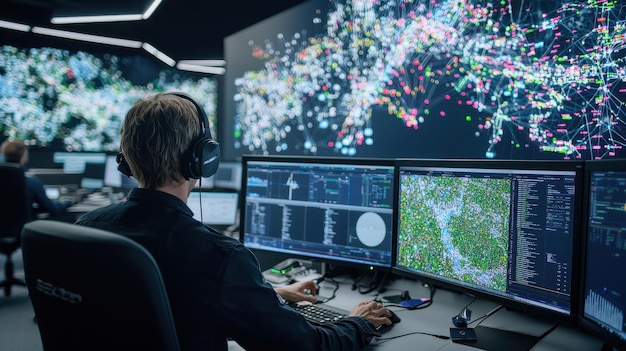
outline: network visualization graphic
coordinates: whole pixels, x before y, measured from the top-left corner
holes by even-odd
[[[232,97],[236,111],[234,134],[236,148],[245,153],[269,154],[292,153],[295,148],[305,153],[316,154],[331,151],[339,155],[358,156],[373,147],[398,149],[409,147],[413,140],[428,138],[434,154],[454,141],[449,128],[462,128],[461,133],[479,144],[478,156],[485,158],[535,157],[561,159],[596,159],[626,156],[626,104],[626,4],[619,1],[556,1],[504,0],[500,1],[378,0],[331,0],[319,6],[312,19],[316,31],[282,32],[261,41],[249,40],[249,54],[263,64],[261,69],[251,69],[235,79],[236,94]],[[395,146],[380,145],[385,129],[394,126],[394,134],[403,136]],[[456,145],[445,156],[455,156],[454,150],[461,150],[464,145]]]
[[[212,126],[216,126],[217,83],[215,79],[205,76],[186,74],[173,69],[163,69],[140,55],[120,55],[108,53],[94,53],[86,51],[73,51],[51,47],[18,47],[3,44],[0,48],[0,140],[16,138],[22,139],[31,146],[52,149],[56,151],[119,151],[119,135],[122,122],[128,110],[136,100],[156,93],[170,91],[185,91],[202,104]],[[216,131],[212,130],[212,135],[217,135]]]

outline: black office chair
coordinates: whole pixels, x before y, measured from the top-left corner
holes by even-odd
[[[22,234],[22,248],[26,281],[45,351],[66,350],[134,350],[173,351],[180,349],[169,302],[159,269],[150,253],[137,243],[120,235],[97,229],[62,222],[46,220],[36,220],[25,225]]]
[[[0,288],[3,288],[5,296],[11,296],[12,286],[16,285],[21,286],[26,286],[25,281],[14,276],[14,264],[12,256],[20,247],[20,237],[22,229],[27,220],[28,216],[29,207],[26,200],[26,189],[24,169],[16,163],[0,163],[0,198],[3,203],[2,209],[0,212],[0,253],[6,256],[4,268],[4,279],[0,281]]]

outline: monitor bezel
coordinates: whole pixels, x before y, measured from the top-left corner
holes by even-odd
[[[254,161],[290,163],[320,163],[354,165],[366,166],[368,165],[393,167],[394,188],[392,192],[392,213],[391,246],[390,250],[391,258],[389,265],[380,265],[349,261],[327,257],[323,258],[315,256],[301,255],[281,252],[259,248],[249,248],[254,251],[260,251],[280,257],[298,258],[322,263],[334,267],[342,267],[387,273],[391,273],[395,254],[394,250],[396,237],[395,231],[396,225],[395,206],[397,193],[395,183],[397,180],[397,170],[394,159],[374,158],[356,158],[313,156],[289,155],[256,155],[244,154],[241,163],[242,166],[240,195],[239,199],[240,217],[239,221],[240,225],[240,242],[245,245],[245,209],[247,189],[247,182],[248,162]]]
[[[584,179],[583,196],[582,229],[580,239],[580,243],[581,251],[580,255],[581,259],[579,275],[579,291],[580,293],[577,307],[579,312],[576,318],[577,326],[595,336],[611,347],[619,349],[626,349],[626,340],[621,338],[603,327],[595,321],[585,316],[584,312],[586,284],[585,279],[587,272],[587,247],[589,210],[591,182],[591,173],[598,171],[611,171],[626,172],[626,160],[622,159],[603,159],[599,160],[590,160],[585,162]]]
[[[577,323],[575,319],[578,312],[579,288],[579,273],[580,262],[576,259],[580,252],[581,221],[580,217],[582,201],[582,189],[584,162],[580,161],[559,160],[555,161],[542,160],[450,159],[396,159],[396,182],[396,222],[395,227],[396,237],[394,241],[394,259],[392,272],[402,277],[422,281],[441,288],[496,302],[509,309],[527,313],[558,322],[573,325]],[[536,170],[555,171],[572,171],[576,173],[573,224],[572,260],[571,281],[570,312],[566,314],[562,312],[523,301],[470,286],[439,278],[435,276],[399,267],[397,260],[399,229],[399,214],[400,172],[403,167],[430,167],[465,168],[493,170],[504,169]]]

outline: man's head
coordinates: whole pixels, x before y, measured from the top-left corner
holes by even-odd
[[[7,140],[3,142],[1,147],[5,162],[18,163],[23,165],[27,163],[28,157],[28,151],[27,147],[23,141],[18,139],[13,140]]]
[[[138,101],[130,108],[122,125],[120,146],[121,151],[129,165],[133,175],[142,187],[151,188],[173,183],[180,183],[184,181],[181,169],[181,159],[194,140],[203,135],[197,109],[191,101],[174,94],[159,94]]]

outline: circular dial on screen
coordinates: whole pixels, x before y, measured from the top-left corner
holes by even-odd
[[[356,233],[359,240],[365,245],[369,247],[374,247],[379,245],[385,239],[386,231],[386,224],[381,216],[372,212],[366,212],[359,217],[356,224]]]

